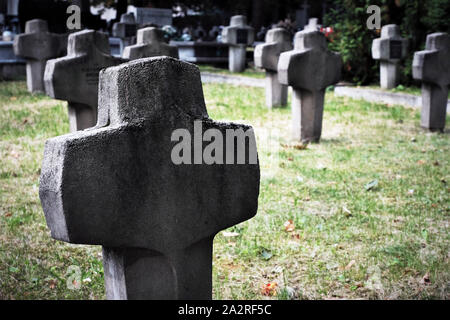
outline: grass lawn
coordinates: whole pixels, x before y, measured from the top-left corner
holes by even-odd
[[[215,299],[279,299],[390,298],[429,299],[450,298],[449,286],[450,146],[449,129],[444,133],[429,133],[419,128],[419,111],[334,97],[332,93],[327,93],[321,144],[308,145],[306,149],[290,139],[290,108],[268,111],[264,105],[264,92],[262,88],[245,88],[216,84],[207,84],[203,87],[210,117],[217,120],[237,120],[252,124],[257,136],[261,170],[261,185],[258,214],[252,219],[217,235],[214,244],[213,286]],[[51,239],[38,198],[38,184],[44,141],[48,138],[66,133],[69,129],[65,103],[40,95],[27,94],[25,82],[0,82],[0,299],[105,299],[100,247],[65,244]],[[81,273],[81,290],[68,290],[66,284],[74,276],[71,266],[79,266]]]
[[[201,72],[208,72],[222,74],[226,75],[241,76],[245,76],[260,79],[264,79],[265,77],[265,72],[254,68],[248,68],[241,72],[235,73],[237,72],[231,72],[227,69],[215,67],[210,65],[199,65],[199,68]]]

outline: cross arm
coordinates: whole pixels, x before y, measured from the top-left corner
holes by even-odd
[[[73,243],[103,245],[109,247],[138,247],[164,252],[186,248],[204,238],[215,235],[219,231],[256,215],[259,189],[259,164],[176,165],[171,162],[171,153],[175,142],[171,142],[171,133],[178,128],[186,128],[194,137],[193,119],[180,114],[156,121],[146,120],[138,123],[117,125],[88,131],[83,131],[51,139],[46,143],[40,185],[40,197],[48,225],[54,238]],[[227,129],[238,129],[249,130],[248,126],[213,122],[203,118],[203,130],[215,128],[224,134]]]
[[[412,66],[413,78],[425,82],[438,84],[438,85],[443,87],[448,86],[449,82],[448,72],[442,70],[450,70],[450,62],[444,60],[438,50],[425,50],[423,51],[419,51],[414,54],[413,64]]]
[[[281,51],[281,45],[277,43],[263,43],[265,44],[260,44],[256,46],[254,53],[255,66],[266,69],[276,71],[277,69],[278,62]]]

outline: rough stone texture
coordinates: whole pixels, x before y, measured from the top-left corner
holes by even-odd
[[[421,126],[431,130],[443,130],[445,126],[446,114],[446,109],[448,93],[448,87],[450,84],[450,35],[446,33],[434,33],[427,36],[426,47],[424,51],[415,52],[412,69],[413,69],[413,78],[422,81],[422,99]]]
[[[230,45],[229,50],[229,70],[232,72],[241,72],[245,69],[246,59],[246,47],[254,42],[254,29],[246,24],[247,20],[245,16],[239,15],[231,17],[230,26],[223,28],[222,33],[222,42],[226,43]]]
[[[245,125],[215,122],[208,117],[198,68],[194,65],[167,57],[156,57],[137,60],[101,71],[100,77],[99,121],[96,128],[53,138],[46,142],[40,181],[40,200],[53,238],[73,243],[102,245],[104,249],[104,266],[107,295],[108,299],[211,299],[212,240],[219,231],[253,217],[257,211],[260,175],[259,164],[221,165],[174,165],[171,160],[172,149],[177,142],[170,141],[174,129],[185,128],[194,136],[194,120],[202,120],[203,129],[216,128],[224,134],[226,129],[252,129]]]
[[[341,76],[342,59],[338,53],[328,51],[325,36],[320,32],[301,31],[296,33],[294,41],[294,50],[281,53],[278,65],[278,75],[280,83],[293,87],[292,111],[293,119],[293,132],[294,138],[306,142],[318,142],[321,137],[323,109],[325,90],[327,86],[337,83]]]
[[[280,84],[278,80],[277,69],[278,62],[281,52],[292,50],[292,41],[289,32],[282,28],[276,28],[270,30],[267,32],[264,44],[256,45],[254,53],[254,61],[256,67],[266,69],[266,103],[267,107],[272,108],[276,106],[285,106],[287,103],[287,92],[288,86]]]
[[[162,56],[170,56],[178,59],[178,49],[177,47],[166,44],[164,40],[164,31],[160,29],[153,27],[150,27],[138,30],[137,37],[137,45],[129,46],[124,49],[122,57],[128,59],[133,60],[147,57]]]
[[[84,30],[70,35],[68,41],[67,56],[56,59],[49,60],[46,67],[44,79],[46,92],[50,97],[68,101],[69,113],[69,120],[71,132],[88,128],[94,126],[97,120],[98,92],[98,85],[99,73],[101,69],[120,64],[127,60],[110,56],[109,40],[106,33],[98,32],[91,30]]]
[[[408,48],[408,40],[401,37],[399,27],[394,24],[382,26],[381,33],[381,37],[372,41],[372,57],[376,60],[380,60],[380,85],[382,88],[389,89],[394,88],[397,86],[399,78],[399,62],[406,57]]]
[[[15,37],[14,42],[14,53],[18,56],[23,57],[27,62],[26,66],[27,82],[28,92],[45,92],[44,79],[44,73],[47,60],[65,55],[67,46],[67,35],[55,34],[48,32],[48,25],[46,21],[38,19],[26,21],[25,33]]]

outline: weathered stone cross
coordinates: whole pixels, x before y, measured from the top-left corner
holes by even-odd
[[[129,46],[124,49],[122,57],[126,59],[134,60],[147,57],[160,56],[170,56],[178,59],[178,49],[177,47],[166,44],[164,40],[164,31],[160,29],[153,27],[149,27],[147,28],[139,29],[137,35],[137,44],[135,45]]]
[[[406,57],[408,48],[408,40],[401,37],[400,34],[399,27],[394,24],[382,26],[381,33],[381,37],[373,40],[372,47],[372,55],[373,59],[380,60],[380,85],[382,88],[389,89],[394,88],[397,86],[399,78],[399,64],[400,60]]]
[[[422,80],[422,98],[421,121],[421,126],[433,130],[443,130],[445,126],[448,91],[448,87],[450,84],[450,35],[446,33],[434,33],[427,36],[426,43],[426,49],[415,53],[412,66],[414,79]]]
[[[327,50],[327,45],[325,36],[321,32],[317,31],[310,32],[306,31],[301,31],[296,33],[294,41],[294,50],[281,53],[278,65],[278,74],[280,83],[293,86],[292,108],[293,126],[294,138],[306,142],[319,142],[321,135],[325,90],[327,86],[337,83],[341,75],[342,60],[339,54]]]
[[[268,31],[265,38],[265,43],[256,46],[254,53],[255,66],[266,69],[266,83],[265,87],[266,97],[266,103],[267,107],[272,108],[276,106],[285,106],[287,103],[288,86],[281,84],[278,80],[277,68],[279,57],[282,52],[292,50],[292,43],[291,36],[288,31],[282,28],[276,28]]]
[[[47,60],[53,58],[65,55],[67,47],[67,35],[65,34],[61,35],[48,32],[48,25],[46,21],[38,19],[26,21],[25,33],[17,36],[14,41],[14,51],[16,55],[25,58],[27,62],[26,67],[28,92],[45,92],[44,81],[44,73]]]
[[[137,29],[137,25],[135,19],[134,14],[131,13],[121,14],[120,22],[113,23],[112,33],[113,37],[119,38],[121,41],[121,52],[123,52],[123,48],[132,44],[133,39],[136,35]]]
[[[98,32],[91,30],[86,30],[74,33],[69,36],[67,56],[48,61],[45,73],[45,82],[46,92],[50,97],[68,101],[70,132],[88,128],[94,126],[97,120],[98,92],[98,87],[99,71],[104,68],[120,64],[127,61],[123,59],[114,57],[110,55],[110,51],[108,37],[106,33]]]
[[[318,18],[310,18],[307,25],[306,24],[303,31],[319,31],[320,29],[318,23]]]
[[[230,44],[229,51],[229,70],[232,72],[241,72],[245,69],[246,57],[246,47],[254,42],[254,29],[246,24],[248,19],[242,15],[232,16],[230,22],[230,26],[223,28],[222,33],[222,42]]]
[[[95,129],[80,131],[51,139],[46,142],[40,184],[40,200],[53,238],[72,243],[102,245],[107,299],[212,299],[212,248],[214,236],[220,231],[252,217],[256,214],[259,190],[259,164],[182,164],[176,165],[171,160],[174,144],[171,137],[176,129],[187,130],[193,137],[192,148],[202,147],[206,143],[196,141],[195,136],[203,133],[203,141],[211,141],[211,130],[218,130],[224,135],[230,130],[246,130],[254,140],[251,127],[230,123],[216,123],[208,117],[203,95],[199,69],[194,65],[168,57],[157,57],[137,60],[104,70],[100,75],[99,121]],[[225,149],[233,156],[243,143],[233,143]],[[197,130],[194,120],[199,120],[202,126]]]

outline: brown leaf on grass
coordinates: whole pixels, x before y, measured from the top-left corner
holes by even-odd
[[[292,145],[286,144],[280,144],[282,147],[286,149],[287,148],[293,148],[297,150],[303,150],[307,149],[308,144],[297,143]]]
[[[438,162],[437,160],[433,162],[434,167],[435,166],[439,166],[440,165],[439,160]]]
[[[295,230],[295,226],[292,220],[289,220],[284,223],[285,231],[287,232],[291,232]]]
[[[7,212],[6,214],[5,212],[5,217],[11,217],[12,215],[12,213],[11,212]]]
[[[419,160],[418,159],[417,164],[421,165],[425,164],[425,160]]]
[[[347,270],[351,269],[352,267],[356,262],[355,260],[351,260],[344,269]]]
[[[17,99],[17,97],[13,96],[11,97],[10,98],[11,101],[16,101]]]
[[[49,282],[49,288],[53,290],[54,289],[56,288],[57,282],[55,279],[51,279]]]
[[[422,278],[420,281],[420,283],[424,285],[428,285],[432,283],[431,282],[429,272],[427,272]]]

